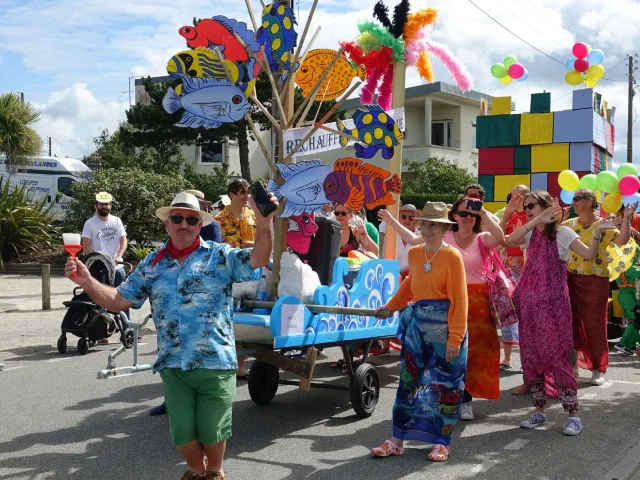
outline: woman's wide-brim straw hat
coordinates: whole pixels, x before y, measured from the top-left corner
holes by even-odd
[[[421,221],[427,221],[448,224],[455,224],[455,222],[450,221],[448,217],[448,209],[445,203],[441,202],[427,202],[420,213],[416,220]]]

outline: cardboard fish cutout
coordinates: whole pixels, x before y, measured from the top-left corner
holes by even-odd
[[[304,213],[301,215],[293,216],[288,219],[287,246],[294,252],[300,254],[306,254],[309,252],[311,240],[312,238],[318,230],[318,226],[315,222],[314,214]]]
[[[315,98],[318,101],[335,99],[341,96],[349,87],[352,81],[356,76],[364,81],[367,77],[365,66],[355,67],[347,60],[345,56],[341,56],[333,66],[325,78]],[[335,56],[338,51],[323,49],[316,49],[309,52],[302,63],[299,71],[296,76],[296,84],[302,89],[302,93],[305,98],[310,94],[317,81]]]
[[[224,58],[232,62],[247,62],[249,70],[253,72],[252,78],[257,78],[260,70],[259,64],[249,56],[242,44],[232,34],[237,33],[242,39],[254,52],[259,53],[260,46],[255,39],[255,33],[247,27],[246,23],[222,16],[216,16],[211,19],[203,19],[195,26],[184,26],[179,29],[179,34],[185,38],[190,48],[205,47],[214,50],[217,46]]]
[[[324,193],[324,181],[329,174],[333,172],[333,167],[327,165],[320,160],[313,160],[292,164],[275,163],[285,183],[281,186],[269,179],[268,189],[279,201],[283,196],[288,200],[280,217],[287,218],[305,213],[312,213],[321,209],[324,204],[329,203]]]
[[[352,116],[356,127],[350,131],[345,129],[345,125],[338,119],[336,123],[339,131],[347,133],[354,137],[361,141],[354,146],[357,158],[370,159],[380,150],[382,150],[382,157],[387,160],[391,159],[394,153],[394,146],[399,145],[403,138],[402,133],[392,116],[388,114],[378,105],[371,105],[363,107],[366,109],[357,109]],[[345,137],[341,137],[340,141],[342,146],[346,146],[349,142],[349,139]]]
[[[266,58],[271,70],[275,72],[278,68],[281,61],[283,64],[283,80],[286,80],[288,74],[291,70],[291,51],[296,47],[297,41],[297,33],[294,27],[297,23],[294,12],[292,9],[282,4],[273,3],[266,6],[262,12],[262,25],[256,33],[256,38],[257,42],[260,46],[264,45],[266,54]]]
[[[232,84],[227,80],[212,78],[201,79],[182,74],[177,76],[182,82],[182,88],[183,96],[179,96],[173,88],[169,88],[163,100],[163,108],[169,113],[174,113],[182,108],[185,112],[180,122],[174,125],[180,127],[193,127],[216,128],[223,124],[236,122],[244,117],[251,109],[245,94],[246,86],[240,87]]]
[[[327,176],[324,182],[324,189],[327,200],[343,204],[348,208],[354,211],[360,210],[364,206],[368,209],[373,209],[382,205],[391,205],[396,204],[391,193],[400,194],[402,186],[399,176],[383,169],[370,164],[365,164],[360,160],[350,157],[337,160],[333,172]]]

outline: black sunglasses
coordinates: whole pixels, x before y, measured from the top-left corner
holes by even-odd
[[[200,217],[188,216],[186,217],[182,215],[174,215],[168,217],[170,221],[174,224],[179,225],[184,221],[190,226],[194,226],[198,224],[200,221]]]
[[[333,215],[338,216],[346,216],[350,213],[348,212],[337,211],[333,213],[335,214]]]
[[[539,203],[533,203],[533,202],[522,206],[524,211],[531,210],[535,207],[533,206],[539,205]]]
[[[575,202],[579,202],[579,201],[588,199],[588,197],[584,196],[574,196],[572,201]]]
[[[465,211],[460,211],[456,213],[458,214],[457,215],[462,218],[473,217],[478,217],[478,214],[473,213]]]

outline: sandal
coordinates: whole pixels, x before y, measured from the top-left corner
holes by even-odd
[[[529,393],[529,388],[526,384],[522,384],[512,390],[511,393],[513,395],[524,395],[528,393]]]
[[[433,448],[428,456],[428,460],[436,462],[443,462],[447,460],[449,456],[450,452],[450,447],[439,444],[434,444]]]
[[[512,366],[508,364],[502,363],[501,363],[499,368],[501,372],[503,371],[512,369]]]
[[[404,453],[404,448],[396,446],[391,440],[386,440],[382,446],[370,449],[372,454],[377,457],[383,458],[391,456],[402,456]]]
[[[331,362],[330,368],[344,368],[346,363],[345,363],[344,359],[341,359],[337,361],[332,363]]]
[[[387,354],[390,352],[389,348],[377,347],[372,347],[370,350],[370,355],[371,357],[375,357]]]

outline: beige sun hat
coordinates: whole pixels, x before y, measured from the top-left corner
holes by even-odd
[[[181,209],[193,210],[199,214],[202,222],[202,227],[211,224],[213,220],[213,216],[205,211],[200,210],[199,200],[192,193],[181,192],[175,196],[170,206],[158,208],[155,215],[163,221],[167,220],[172,210]]]
[[[205,196],[204,193],[198,190],[185,190],[184,193],[188,193],[193,195],[197,198],[199,202],[203,203],[207,207],[213,204],[213,202],[211,201],[205,200]]]
[[[426,221],[450,224],[455,224],[455,222],[450,221],[448,217],[448,209],[445,203],[441,202],[426,202],[426,203],[416,220],[421,221]]]

